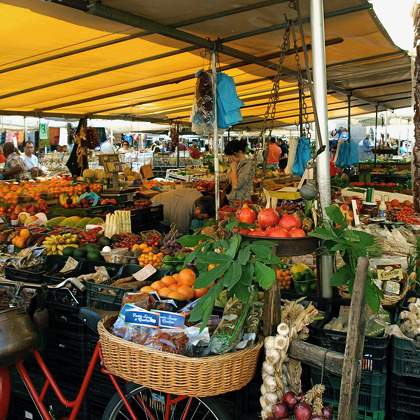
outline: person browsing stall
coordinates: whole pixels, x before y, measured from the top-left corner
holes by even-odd
[[[27,169],[18,151],[15,147],[14,144],[9,142],[4,144],[3,148],[3,152],[6,160],[2,174],[2,179],[22,179],[28,177]]]
[[[25,143],[24,150],[24,154],[20,156],[26,166],[26,170],[30,172],[32,176],[38,176],[42,174],[42,172],[39,166],[39,162],[38,158],[34,153],[34,144],[30,141],[29,141]]]
[[[279,161],[282,154],[282,151],[280,146],[276,143],[276,139],[273,137],[270,138],[270,143],[268,147],[267,158],[267,167],[271,169],[278,169],[279,165]]]
[[[229,157],[230,163],[230,167],[228,175],[231,188],[230,192],[227,194],[227,198],[230,202],[250,200],[253,189],[253,184],[255,172],[255,166],[253,161],[248,158],[245,152],[247,144],[245,140],[232,140],[225,146],[225,154]]]

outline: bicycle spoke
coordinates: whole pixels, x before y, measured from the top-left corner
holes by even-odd
[[[193,420],[194,416],[195,418],[195,414],[196,414],[198,409],[202,403],[200,399],[199,402],[199,403],[196,408],[193,414],[193,415],[190,420]]]

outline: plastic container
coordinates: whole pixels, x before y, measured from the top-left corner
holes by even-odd
[[[386,402],[386,391],[387,375],[379,373],[368,373],[362,375],[361,383],[359,393],[359,408],[370,411],[380,411],[385,410]],[[323,379],[322,376],[321,369],[311,368],[311,380],[313,384],[317,384],[321,383],[325,385],[324,400],[329,402],[333,405],[338,404],[340,396],[341,378],[340,376],[332,375],[324,371]]]
[[[397,337],[393,337],[392,342],[392,374],[403,376],[408,376],[416,378],[420,378],[420,347],[417,347],[415,341]]]
[[[369,372],[376,372],[383,373],[387,371],[387,366],[390,340],[388,335],[383,337],[365,337],[363,352],[362,367],[362,371]],[[310,341],[314,344],[318,345],[324,348],[339,352],[344,354],[347,335],[345,332],[328,330],[318,326],[310,326]]]
[[[390,418],[397,420],[414,419],[420,419],[420,380],[415,378],[392,375],[391,379],[390,396],[390,409],[393,414]]]

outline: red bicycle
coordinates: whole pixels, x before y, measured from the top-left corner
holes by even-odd
[[[115,388],[116,392],[109,402],[102,416],[102,420],[226,420],[230,420],[231,416],[226,411],[221,402],[214,398],[204,398],[180,396],[175,396],[153,390],[137,384],[127,383],[121,386],[116,377],[106,370],[104,366],[99,342],[97,343],[93,353],[76,397],[72,400],[66,399],[57,383],[36,347],[37,337],[37,330],[31,318],[26,311],[18,308],[11,308],[0,312],[0,420],[7,419],[11,394],[11,384],[10,369],[14,366],[27,389],[39,413],[44,420],[54,420],[53,415],[46,406],[45,401],[48,391],[53,391],[62,405],[71,411],[66,418],[70,420],[77,419],[83,401],[96,366],[99,362],[101,372],[108,377]],[[24,358],[29,352],[32,353],[45,378],[44,384],[39,391],[35,388],[25,364]],[[81,308],[79,314],[80,319],[92,330],[97,334],[97,324],[101,318],[101,314],[88,308]],[[41,288],[39,284],[19,283],[18,288],[18,293],[24,288]],[[49,289],[65,288],[70,279],[56,286],[48,286]],[[6,281],[0,283],[10,285],[14,282]]]

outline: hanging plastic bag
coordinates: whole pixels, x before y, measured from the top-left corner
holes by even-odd
[[[298,141],[296,155],[292,169],[293,175],[298,176],[302,176],[306,168],[308,162],[311,158],[311,146],[310,139],[306,137],[301,137]]]
[[[344,141],[341,145],[338,151],[338,156],[336,160],[336,166],[342,168],[351,166],[355,165],[359,163],[358,148],[356,144],[350,141]]]
[[[223,73],[217,73],[217,112],[218,128],[228,128],[242,121],[242,116],[240,110],[244,103],[239,98],[236,91],[236,87],[233,78]]]

